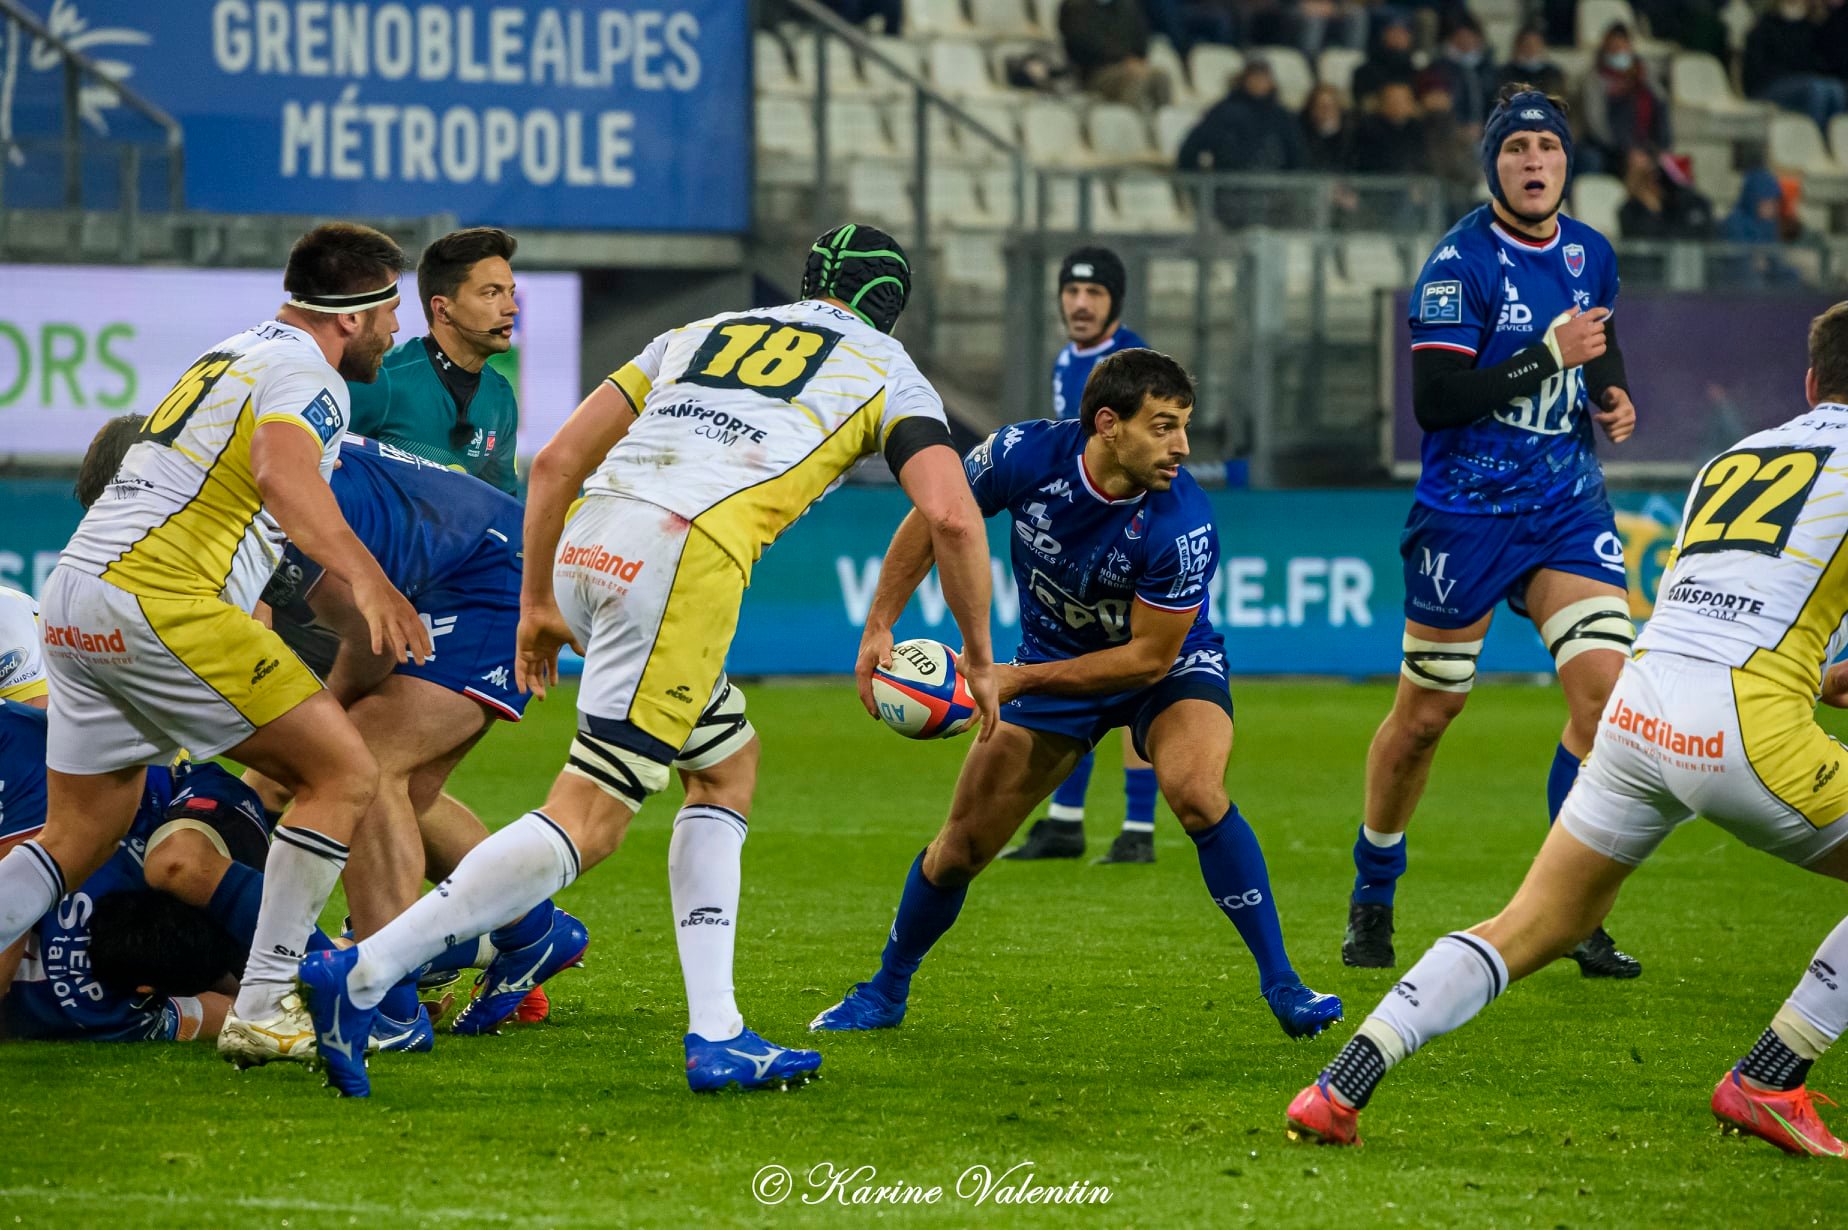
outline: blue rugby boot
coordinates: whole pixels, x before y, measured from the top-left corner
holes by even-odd
[[[368,1044],[368,1054],[383,1052],[428,1053],[434,1049],[435,1031],[434,1024],[427,1009],[420,1004],[416,1017],[408,1022],[394,1020],[380,1011],[375,1015]]]
[[[691,1032],[684,1036],[688,1085],[693,1092],[709,1092],[724,1089],[734,1084],[745,1090],[797,1087],[814,1078],[822,1062],[822,1056],[816,1051],[783,1048],[767,1041],[748,1028],[733,1039],[713,1042]]]
[[[500,952],[477,979],[478,996],[457,1015],[451,1032],[465,1036],[488,1034],[514,1015],[529,992],[562,970],[580,964],[589,942],[587,929],[578,919],[555,907],[551,926],[543,937],[521,948]]]
[[[1279,985],[1262,994],[1285,1033],[1293,1039],[1312,1038],[1343,1018],[1343,1002],[1333,994],[1316,993],[1301,983]]]
[[[347,977],[358,958],[358,949],[316,951],[308,954],[297,968],[316,1036],[316,1046],[330,1086],[346,1097],[367,1097],[370,1091],[365,1056],[377,1008],[361,1008],[354,1004],[347,990]]]
[[[880,992],[869,982],[861,982],[852,987],[842,1001],[818,1014],[809,1024],[810,1031],[856,1031],[892,1028],[902,1023],[908,1004],[905,1000],[893,1001]]]

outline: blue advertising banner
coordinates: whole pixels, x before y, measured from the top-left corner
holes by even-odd
[[[1410,501],[1409,492],[1266,492],[1212,492],[1222,543],[1222,563],[1211,589],[1210,611],[1226,639],[1232,672],[1245,675],[1309,674],[1357,677],[1395,674],[1400,660],[1403,591],[1396,539]],[[829,496],[779,540],[757,565],[727,667],[738,675],[846,674],[852,667],[862,624],[877,584],[881,557],[908,503],[895,489],[846,487]],[[37,480],[0,483],[0,583],[37,592],[79,517],[67,483]],[[1682,496],[1624,493],[1617,497],[1635,616],[1647,618],[1678,526]],[[1500,611],[1484,649],[1484,671],[1549,673],[1552,665],[1529,622]],[[997,653],[1006,658],[1018,642],[1018,598],[1007,563],[1008,520],[989,522]],[[960,642],[934,574],[927,578],[899,626],[899,634]]]
[[[738,231],[748,228],[752,141],[747,0],[447,0],[443,4],[306,0],[25,0],[26,7],[184,125],[187,204],[204,210],[364,216],[457,213],[465,224],[640,230]],[[13,47],[0,56],[0,134],[43,132],[54,125],[62,79],[55,56]],[[92,89],[82,99],[83,122],[98,136],[130,122],[106,90]],[[54,151],[13,172],[27,189],[62,173]]]

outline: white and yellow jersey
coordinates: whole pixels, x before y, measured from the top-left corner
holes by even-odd
[[[46,695],[48,691],[39,624],[39,606],[32,597],[16,589],[0,585],[0,700],[24,702]]]
[[[586,495],[617,495],[656,504],[696,524],[747,572],[768,545],[864,457],[882,449],[893,426],[914,415],[944,422],[943,404],[899,342],[830,304],[808,300],[750,312],[721,314],[665,333],[609,378],[638,411],[638,419],[586,485]]]
[[[1636,645],[1637,651],[1665,651],[1730,666],[1764,679],[1812,703],[1819,693],[1823,668],[1841,648],[1848,633],[1848,406],[1826,403],[1782,425],[1752,435],[1708,463],[1695,482],[1686,505],[1673,564],[1661,582],[1654,611]]]
[[[308,332],[272,320],[224,341],[196,360],[149,416],[114,479],[87,513],[60,562],[142,596],[217,597],[248,612],[253,609],[283,550],[285,537],[265,509],[253,476],[250,448],[255,427],[270,422],[291,422],[316,440],[323,479],[332,473],[349,416],[347,387]]]

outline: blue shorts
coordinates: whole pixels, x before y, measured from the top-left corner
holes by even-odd
[[[1414,502],[1399,544],[1404,565],[1405,615],[1409,621],[1451,630],[1472,625],[1506,599],[1513,611],[1524,616],[1523,595],[1534,572],[1548,568],[1626,588],[1623,548],[1609,503],[1601,497],[1552,510],[1514,515],[1478,515],[1443,512]]]
[[[394,668],[396,673],[426,680],[474,699],[496,715],[510,721],[520,721],[529,698],[518,690],[514,669],[521,578],[519,558],[508,545],[487,537],[470,562],[439,586],[417,595],[412,601],[430,631],[435,654],[420,666],[411,660]]]
[[[1151,759],[1147,745],[1148,731],[1158,715],[1179,701],[1197,699],[1216,704],[1231,717],[1234,712],[1223,649],[1204,647],[1185,649],[1166,677],[1151,686],[1133,691],[1095,696],[1022,695],[1001,707],[1001,720],[1032,730],[1068,737],[1091,749],[1111,730],[1124,726],[1130,730],[1135,749],[1145,760]]]

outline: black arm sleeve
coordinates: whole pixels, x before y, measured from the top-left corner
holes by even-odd
[[[1607,348],[1604,354],[1584,365],[1584,375],[1587,391],[1596,407],[1602,408],[1602,393],[1610,388],[1621,388],[1628,394],[1630,390],[1622,354],[1617,341],[1614,323],[1607,319],[1605,326]]]
[[[1433,348],[1414,351],[1412,367],[1414,414],[1421,428],[1430,431],[1463,426],[1489,414],[1512,399],[1538,392],[1546,378],[1558,372],[1558,364],[1544,343],[1528,347],[1495,367],[1478,369],[1471,366],[1471,357],[1459,352]]]
[[[894,476],[898,475],[905,463],[918,453],[929,447],[940,444],[949,447],[954,447],[947,427],[940,421],[921,415],[912,415],[895,424],[888,434],[884,450],[884,456]]]

